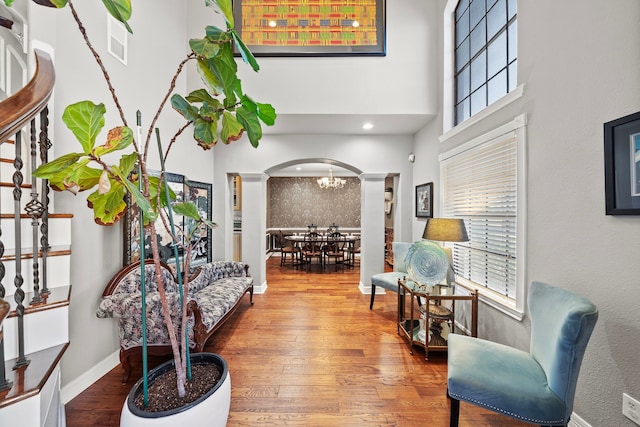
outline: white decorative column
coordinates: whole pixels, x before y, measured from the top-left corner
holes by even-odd
[[[242,200],[242,261],[250,266],[249,273],[254,279],[254,292],[263,294],[267,287],[266,278],[266,184],[269,175],[261,173],[241,173],[242,183],[242,190],[241,194]]]
[[[371,276],[384,271],[384,231],[385,227],[384,198],[385,179],[388,174],[378,173],[364,173],[359,176],[361,183],[361,250],[360,273],[360,283],[359,287],[362,293],[369,294],[371,290]]]

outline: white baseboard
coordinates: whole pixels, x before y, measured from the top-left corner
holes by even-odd
[[[254,294],[264,294],[266,291],[268,286],[267,285],[267,281],[265,278],[265,280],[262,284],[258,286],[254,285]]]
[[[371,285],[365,285],[361,282],[359,282],[359,286],[358,287],[361,293],[370,295],[371,293]],[[385,289],[379,286],[377,287],[376,288],[376,295],[382,295],[386,294],[386,293]]]
[[[62,404],[66,404],[119,364],[119,350],[118,350],[94,366],[79,377],[61,388],[60,396]]]
[[[568,424],[568,427],[593,427],[574,412],[572,412],[570,420]]]

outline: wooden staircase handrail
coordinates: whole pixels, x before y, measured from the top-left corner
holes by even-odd
[[[25,87],[0,103],[0,143],[5,141],[11,138],[37,114],[45,108],[52,93],[55,80],[55,73],[53,63],[51,57],[47,53],[37,49],[34,49],[36,60],[36,70],[33,77]]]

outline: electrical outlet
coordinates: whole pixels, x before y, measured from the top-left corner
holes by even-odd
[[[635,422],[636,424],[640,425],[640,402],[623,392],[623,415]]]

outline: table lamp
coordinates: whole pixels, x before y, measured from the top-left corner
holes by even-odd
[[[428,219],[423,233],[422,238],[427,240],[443,242],[464,242],[469,240],[464,223],[463,219],[443,218],[433,218]],[[443,248],[449,261],[449,272],[453,272],[452,263],[451,248]],[[448,274],[447,283],[450,283],[451,279]]]

